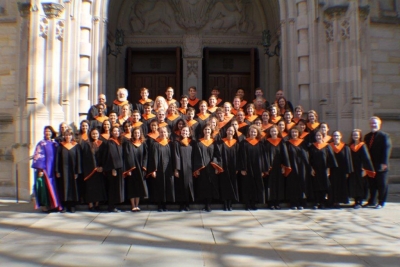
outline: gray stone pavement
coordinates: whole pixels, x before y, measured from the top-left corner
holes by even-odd
[[[153,211],[111,213],[78,211],[74,214],[68,213],[64,214],[58,213],[45,214],[34,210],[31,203],[22,203],[18,204],[7,201],[0,202],[0,266],[187,266],[191,267],[204,266],[394,266],[400,266],[400,184],[390,186],[389,200],[386,206],[380,210],[365,208],[358,210],[347,208],[339,210],[305,210],[301,211],[283,210],[277,211],[263,210],[253,211],[235,210],[231,212],[216,211],[208,213],[198,210],[187,212],[172,211],[160,213]]]

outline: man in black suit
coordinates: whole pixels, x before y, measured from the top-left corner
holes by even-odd
[[[388,190],[388,167],[391,150],[391,140],[388,134],[380,130],[381,128],[381,121],[379,117],[374,116],[369,119],[369,123],[371,132],[366,135],[364,141],[368,147],[372,162],[376,172],[376,176],[373,178],[369,178],[369,185],[370,197],[367,204],[369,206],[373,206],[377,209],[381,209],[385,204],[387,196]],[[375,206],[376,202],[376,194],[378,191],[378,204]]]

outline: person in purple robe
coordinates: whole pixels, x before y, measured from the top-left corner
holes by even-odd
[[[55,155],[57,149],[58,143],[54,141],[56,134],[55,130],[50,126],[44,126],[44,139],[39,142],[36,147],[33,158],[32,168],[35,169],[35,180],[33,190],[35,198],[35,208],[38,209],[41,207],[42,211],[47,212],[51,210],[60,210],[62,209],[57,191],[54,168]]]

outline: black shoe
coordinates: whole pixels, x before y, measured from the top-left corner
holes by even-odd
[[[162,205],[159,205],[158,208],[159,209],[156,211],[161,212],[163,211]]]
[[[251,207],[252,210],[254,211],[258,210],[255,204],[254,203]]]
[[[96,211],[95,210],[94,207],[89,207],[89,211],[92,212]]]
[[[228,211],[228,205],[226,201],[224,203],[224,208],[223,209],[224,211]]]
[[[293,210],[297,210],[297,207],[295,206],[293,206],[289,209]]]
[[[281,210],[281,208],[278,204],[277,206],[275,206],[276,211],[277,210]]]
[[[185,209],[184,206],[185,205],[180,205],[179,210],[179,212],[181,212]]]
[[[251,207],[250,208],[250,204],[246,204],[245,210],[250,211]]]
[[[190,210],[189,206],[185,206],[184,210],[186,211],[190,211]]]
[[[112,209],[108,209],[108,213],[109,212],[117,213],[122,212],[116,208],[110,208]]]
[[[71,207],[70,210],[71,213],[75,213],[76,212],[76,208],[75,207]]]
[[[66,208],[65,207],[59,212],[63,213],[66,213]]]
[[[383,205],[379,204],[375,206],[375,209],[382,209],[383,207]]]
[[[354,209],[360,209],[362,206],[360,204],[356,204],[354,207]]]
[[[211,212],[212,210],[210,205],[206,205],[204,210],[207,212]]]
[[[269,209],[271,210],[275,210],[275,206],[270,206]]]
[[[297,209],[299,210],[303,210],[304,209],[303,206],[298,206]]]

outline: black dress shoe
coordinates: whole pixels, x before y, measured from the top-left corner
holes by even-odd
[[[189,206],[185,206],[184,210],[186,211],[190,211],[190,210]]]
[[[114,209],[108,209],[109,212],[117,213],[122,212],[116,208],[112,208]]]
[[[70,210],[71,213],[75,213],[76,211],[75,207],[71,207]]]
[[[65,207],[59,212],[63,213],[66,213],[66,208]]]

